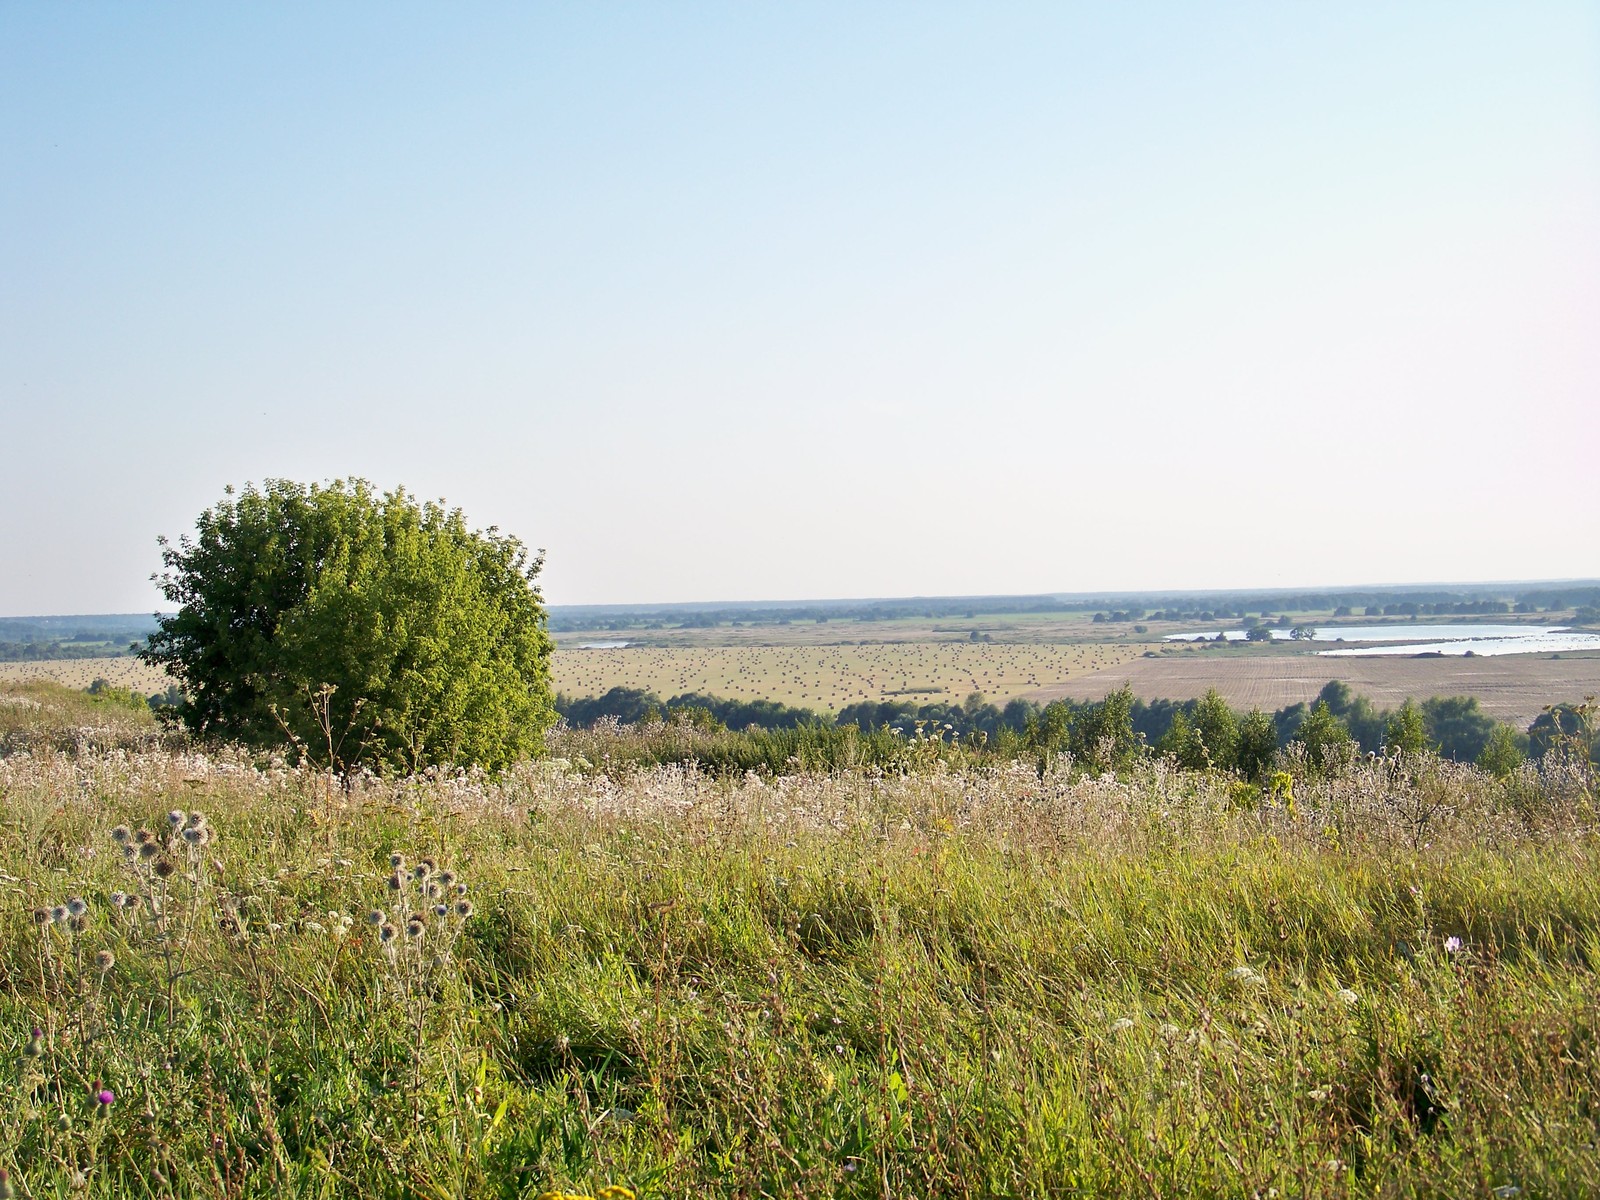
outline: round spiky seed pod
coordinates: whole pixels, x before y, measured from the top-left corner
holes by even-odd
[[[187,816],[182,810],[170,810],[167,816],[168,824],[175,828],[181,827],[187,818]]]
[[[87,930],[89,922],[86,916],[75,916],[69,918],[69,928],[75,933],[81,933]]]
[[[397,933],[395,926],[389,922],[385,922],[379,929],[379,938],[382,943],[388,943],[392,941]]]
[[[455,913],[464,920],[472,915],[474,910],[472,905],[469,901],[461,900],[455,906]]]
[[[439,873],[435,880],[440,887],[447,889],[453,887],[456,882],[456,875],[454,871],[446,870]]]
[[[405,860],[404,855],[398,852],[390,853],[389,860],[389,864],[393,869],[398,870],[404,869],[405,865]]]
[[[126,909],[133,910],[139,908],[143,902],[139,895],[130,893],[124,897],[123,904]]]
[[[88,910],[87,902],[83,898],[78,896],[70,897],[66,906],[70,915],[76,917],[80,917],[86,914]]]
[[[387,886],[390,891],[397,892],[401,891],[405,883],[405,876],[397,873],[388,877]]]
[[[110,894],[109,899],[110,904],[115,908],[121,908],[125,905],[126,895],[123,891],[116,891]]]
[[[161,852],[158,844],[153,841],[141,842],[139,848],[139,857],[144,860],[154,859]]]
[[[53,923],[58,924],[66,924],[70,918],[70,913],[65,905],[55,905],[50,911],[50,916]]]
[[[103,948],[95,955],[95,965],[98,971],[103,974],[110,971],[115,965],[115,956],[112,951]]]
[[[368,913],[366,919],[368,924],[375,927],[380,926],[387,920],[386,914],[381,910],[374,909]]]
[[[446,917],[450,914],[451,910],[450,906],[445,904],[439,904],[434,907],[434,914],[438,917],[442,918]]]
[[[424,934],[426,927],[423,921],[416,919],[412,919],[407,921],[406,928],[407,936],[414,939],[419,938]]]
[[[113,828],[110,835],[113,841],[119,845],[125,845],[132,839],[132,831],[125,825],[119,825]]]
[[[207,822],[204,814],[198,811],[191,811],[187,817],[186,826],[192,828],[200,828],[205,826]]]
[[[192,846],[198,845],[202,842],[204,835],[204,830],[199,827],[188,826],[181,831],[181,836],[184,842]]]
[[[166,858],[162,858],[156,862],[153,868],[154,873],[159,877],[163,879],[171,877],[175,872],[176,868],[172,861]]]
[[[35,925],[42,926],[49,924],[52,918],[50,910],[43,908],[35,908],[32,913],[32,918]]]

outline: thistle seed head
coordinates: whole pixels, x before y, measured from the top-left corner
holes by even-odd
[[[70,915],[75,917],[79,917],[85,915],[88,909],[88,905],[82,897],[75,896],[68,899],[66,906]]]
[[[186,819],[186,815],[182,810],[170,810],[167,816],[167,821],[174,829],[182,826]]]
[[[154,866],[153,870],[156,875],[165,880],[174,874],[176,869],[171,860],[162,857]]]
[[[103,974],[109,972],[115,965],[115,957],[112,951],[103,949],[95,955],[95,965],[98,971]]]
[[[111,832],[111,837],[114,842],[119,845],[125,845],[131,840],[132,836],[131,830],[125,825],[118,824]]]
[[[158,844],[152,840],[139,843],[139,857],[144,860],[154,859],[160,852]]]

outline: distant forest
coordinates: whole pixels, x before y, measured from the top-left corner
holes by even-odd
[[[1101,620],[1189,620],[1240,619],[1253,614],[1269,616],[1286,612],[1325,612],[1342,617],[1527,614],[1568,611],[1577,608],[1600,611],[1600,583],[1582,580],[1569,586],[1544,584],[1409,588],[1373,588],[1317,592],[1262,591],[1165,594],[1057,594],[1026,596],[950,597],[793,602],[551,606],[549,613],[552,632],[621,631],[657,628],[707,628],[736,625],[779,625],[799,622],[971,618],[981,615],[1014,615],[1076,612],[1098,614]]]
[[[146,613],[0,618],[0,661],[36,661],[118,656],[130,653],[133,643],[140,642],[157,627],[154,618]]]

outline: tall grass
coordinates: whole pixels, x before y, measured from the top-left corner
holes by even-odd
[[[1359,763],[1314,780],[1294,762],[1266,789],[1150,763],[1120,777],[1017,764],[753,772],[629,766],[616,739],[608,767],[531,763],[493,779],[470,772],[340,780],[228,751],[39,736],[0,759],[0,1047],[13,1067],[0,1078],[0,1161],[17,1196],[527,1196],[621,1185],[647,1196],[1110,1196],[1583,1195],[1600,1174],[1600,878],[1590,777],[1554,762],[1504,781],[1430,758]]]

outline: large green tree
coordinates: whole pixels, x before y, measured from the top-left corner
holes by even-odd
[[[500,766],[541,751],[543,734],[556,718],[548,668],[552,645],[536,578],[543,563],[512,536],[468,529],[461,512],[397,491],[379,495],[362,479],[317,486],[270,479],[259,488],[227,489],[222,501],[201,513],[194,536],[161,541],[165,571],[155,579],[177,612],[161,619],[140,657],[171,672],[186,693],[174,713],[191,731],[260,746],[289,742],[301,757],[338,769],[361,765],[410,771],[436,764]]]

